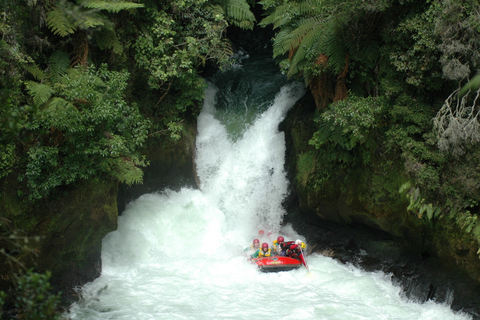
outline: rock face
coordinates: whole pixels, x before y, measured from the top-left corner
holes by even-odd
[[[298,221],[318,221],[312,224],[322,224],[326,222],[349,226],[360,226],[368,228],[373,232],[381,232],[402,245],[404,249],[412,252],[419,257],[439,257],[438,263],[458,272],[466,274],[480,286],[480,260],[476,253],[478,246],[472,237],[445,223],[436,225],[426,222],[407,210],[408,202],[398,193],[399,187],[407,180],[402,161],[395,162],[384,172],[373,172],[366,169],[362,171],[362,176],[357,179],[349,179],[352,183],[347,185],[341,181],[332,181],[327,186],[317,187],[313,182],[317,168],[316,156],[320,151],[307,144],[315,129],[314,118],[315,108],[313,98],[307,95],[292,109],[280,128],[286,132],[287,148],[287,167],[292,183],[292,194],[286,204],[292,208],[286,220],[294,224]],[[295,203],[300,207],[295,211]]]
[[[75,299],[73,288],[86,282],[90,281],[99,275],[101,270],[101,240],[107,233],[116,229],[117,225],[117,210],[116,199],[118,187],[116,182],[93,179],[82,183],[74,188],[65,188],[47,201],[42,201],[30,206],[8,188],[3,189],[4,200],[1,204],[5,213],[4,218],[7,223],[3,224],[5,234],[16,232],[17,240],[4,243],[7,251],[27,269],[35,267],[36,271],[52,271],[51,283],[56,289],[62,291],[64,300],[69,301]],[[2,290],[7,290],[11,287],[12,271],[16,272],[18,265],[13,264],[13,270],[9,266],[8,260],[2,255]]]
[[[79,187],[65,192],[54,199],[44,203],[38,208],[44,218],[31,232],[32,235],[41,235],[43,238],[36,249],[38,254],[37,263],[38,270],[52,270],[52,284],[63,292],[65,301],[72,301],[76,299],[75,293],[72,289],[94,279],[100,275],[101,269],[101,247],[102,239],[107,233],[116,230],[118,213],[116,199],[118,187],[116,182],[108,181],[93,180],[82,183]]]
[[[197,187],[197,181],[194,163],[195,151],[196,123],[186,124],[186,128],[182,136],[177,142],[163,136],[159,137],[150,140],[145,151],[146,157],[149,162],[149,166],[145,168],[143,183],[139,185],[126,186],[124,185],[120,186],[118,198],[118,204],[119,214],[121,214],[128,202],[136,199],[143,194],[150,193],[162,190],[166,188],[177,190],[183,187]]]

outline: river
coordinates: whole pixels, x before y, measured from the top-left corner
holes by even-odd
[[[287,81],[269,59],[253,59],[243,55],[233,70],[219,73],[210,79],[211,83],[205,94],[204,106],[198,119],[197,154],[197,171],[200,181],[200,189],[164,190],[144,195],[129,203],[119,218],[118,229],[104,237],[102,247],[102,272],[100,277],[78,289],[82,299],[72,305],[67,316],[73,319],[270,319],[423,319],[471,319],[468,315],[452,311],[448,304],[441,304],[431,301],[420,303],[405,298],[400,287],[393,284],[390,275],[379,272],[367,272],[319,254],[310,254],[306,259],[309,270],[303,267],[294,271],[275,273],[262,273],[246,259],[243,251],[257,235],[259,229],[271,231],[273,236],[284,235],[288,240],[305,239],[290,226],[281,224],[285,213],[282,203],[288,194],[289,182],[284,171],[285,153],[284,133],[277,128],[291,106],[305,93],[304,84]]]

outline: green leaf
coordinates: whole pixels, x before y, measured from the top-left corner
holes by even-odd
[[[428,220],[432,220],[434,211],[432,204],[428,203],[430,204],[425,205],[427,213],[427,216]]]
[[[115,2],[117,1],[94,0],[84,0],[82,3],[86,8],[104,10],[111,12],[116,13],[123,10],[127,10],[140,8],[144,7],[144,4],[137,3],[128,1],[121,1]]]
[[[57,7],[55,7],[52,11],[48,12],[46,18],[47,24],[54,34],[64,37],[70,34],[72,34],[76,31],[76,27],[70,16],[66,15],[64,11]]]
[[[412,184],[411,181],[407,181],[406,183],[402,184],[399,190],[399,194],[400,192],[401,194],[405,192],[406,190],[410,188]]]
[[[30,82],[26,82],[26,86],[28,93],[32,96],[33,100],[36,105],[41,105],[48,101],[52,95],[54,91],[54,89],[50,86],[46,84],[29,81]]]

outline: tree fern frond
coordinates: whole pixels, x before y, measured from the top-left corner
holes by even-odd
[[[75,130],[72,125],[72,121],[78,118],[78,109],[71,103],[60,97],[55,97],[48,103],[48,107],[44,110],[45,114],[49,117],[49,124],[60,130],[64,131]],[[70,121],[66,121],[63,119],[73,119]]]
[[[86,13],[79,17],[75,23],[76,25],[82,29],[96,28],[97,27],[105,25],[106,19],[104,16],[98,13],[92,12],[87,13],[89,14]]]
[[[47,78],[47,73],[42,70],[35,64],[30,64],[32,65],[27,65],[23,67],[37,80],[40,81],[42,81]]]
[[[345,41],[348,51],[352,59],[366,62],[369,64],[374,65],[378,60],[380,52],[380,46],[379,42],[374,39],[368,37],[364,37],[360,40],[350,41]]]
[[[323,28],[319,28],[319,23],[316,17],[311,18],[303,19],[300,24],[296,29],[291,32],[290,46],[290,50],[298,48],[303,41],[307,34],[311,34],[310,38],[312,43],[301,44],[304,45],[311,46],[314,41],[318,40],[323,32]]]
[[[97,0],[84,0],[81,4],[87,8],[102,10],[107,10],[105,11],[116,13],[123,10],[127,10],[140,8],[144,7],[144,4],[137,3],[128,1],[119,1]]]
[[[318,3],[317,4],[313,3],[312,2],[307,0],[307,1],[300,3],[297,4],[296,9],[297,9],[299,14],[304,15],[308,15],[313,16],[317,15],[322,12],[322,5]]]
[[[264,27],[268,25],[272,24],[274,29],[277,28],[287,25],[291,20],[291,5],[285,4],[277,7],[268,15],[264,18],[262,20],[259,24]]]
[[[262,26],[266,26],[272,24],[274,29],[282,27],[286,25],[291,22],[292,18],[296,16],[304,14],[314,16],[316,11],[315,7],[311,4],[307,2],[300,3],[289,3],[278,6],[265,17],[259,24]]]
[[[340,32],[334,32],[336,31],[330,33],[327,42],[327,49],[326,53],[329,58],[328,62],[329,66],[334,69],[335,73],[339,73],[344,69],[345,65],[346,50],[345,45],[344,39]]]
[[[76,30],[76,26],[72,20],[71,16],[67,15],[61,8],[55,7],[52,11],[48,12],[46,18],[47,24],[54,34],[64,37],[70,34],[73,34]]]
[[[37,105],[41,105],[48,101],[52,95],[54,91],[54,89],[50,86],[46,84],[38,83],[31,81],[27,82],[26,83],[26,88],[29,94],[33,99],[34,103]]]
[[[49,63],[50,73],[51,82],[54,83],[58,81],[59,77],[63,76],[66,72],[70,65],[70,60],[67,53],[61,51],[57,51],[53,53],[49,59]]]
[[[116,168],[112,171],[112,175],[116,178],[122,183],[129,185],[142,183],[143,179],[143,171],[132,162],[122,158],[115,158],[110,161],[113,168]]]
[[[245,20],[244,20],[237,23],[236,22],[236,26],[240,27],[242,29],[249,30],[253,30],[254,24],[254,22]]]
[[[97,44],[101,50],[110,49],[116,54],[120,54],[122,53],[124,49],[123,45],[113,30],[103,29],[95,34],[95,39],[97,43]]]
[[[251,12],[249,4],[244,0],[228,0],[225,6],[225,10],[226,14],[228,20],[232,21],[235,25],[241,28],[247,27],[249,29],[253,29],[253,24],[256,20],[254,14]]]
[[[274,39],[273,46],[273,56],[276,57],[282,55],[290,50],[291,36],[291,30],[287,29],[284,29],[277,33],[277,34]]]
[[[213,15],[219,14],[219,15],[223,16],[225,15],[225,11],[223,7],[217,4],[213,5],[210,5],[209,8]]]
[[[288,72],[289,77],[301,72],[301,71],[307,62],[306,57],[307,52],[309,51],[318,37],[317,32],[319,30],[312,30],[305,35],[302,41],[291,60],[290,68]]]

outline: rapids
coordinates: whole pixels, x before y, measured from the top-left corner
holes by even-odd
[[[286,213],[282,203],[287,195],[289,184],[284,169],[285,141],[283,132],[278,131],[278,126],[290,108],[305,92],[304,84],[286,81],[269,59],[246,58],[230,71],[217,74],[206,91],[203,109],[198,119],[197,154],[196,164],[200,183],[200,189],[184,188],[178,191],[166,190],[144,195],[128,204],[118,221],[118,229],[104,237],[102,248],[102,275],[78,290],[82,298],[71,306],[67,316],[73,319],[333,319],[470,319],[469,315],[453,312],[448,305],[433,302],[419,303],[405,298],[400,287],[394,285],[389,275],[381,272],[367,272],[318,254],[309,255],[306,260],[309,267],[288,272],[262,273],[246,259],[243,249],[249,245],[260,229],[271,231],[273,236],[284,235],[288,240],[303,239],[290,225],[283,226],[282,218]]]

